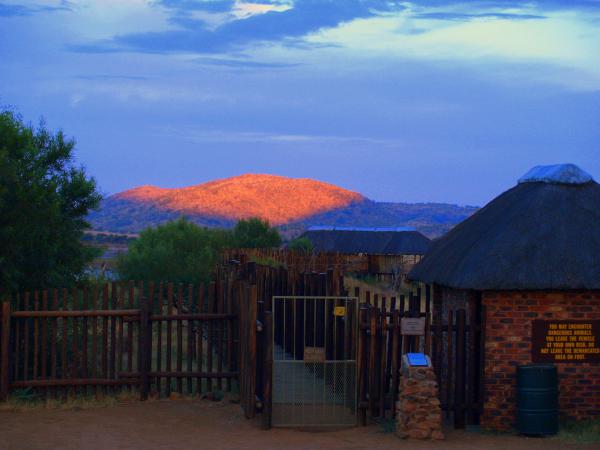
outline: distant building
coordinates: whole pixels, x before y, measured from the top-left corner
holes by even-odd
[[[369,273],[391,273],[398,272],[405,273],[426,253],[431,240],[411,227],[397,227],[393,228],[369,227],[311,226],[302,236],[312,243],[314,251],[321,252],[369,255]]]
[[[578,419],[597,418],[600,410],[600,185],[588,174],[573,164],[535,167],[522,177],[516,186],[503,193],[434,243],[423,259],[409,274],[410,279],[434,284],[434,314],[447,315],[449,309],[463,308],[480,323],[485,324],[482,339],[477,338],[474,342],[483,342],[483,371],[470,374],[475,379],[480,378],[482,411],[481,426],[506,430],[516,424],[516,366],[536,362],[549,362],[557,364],[560,382],[559,409],[562,416]],[[572,335],[566,343],[558,342],[546,330],[555,328]],[[569,329],[586,331],[570,333]],[[576,334],[586,334],[582,339]]]
[[[423,255],[427,250],[430,242],[428,238],[411,227],[382,228],[370,227],[346,227],[324,226],[312,226],[301,236],[310,239],[315,251],[326,252],[375,254],[380,255]]]

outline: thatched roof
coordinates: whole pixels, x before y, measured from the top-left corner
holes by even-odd
[[[312,227],[301,236],[310,240],[315,250],[325,252],[356,253],[400,255],[421,255],[425,253],[429,245],[430,241],[427,237],[413,229],[401,228],[359,228],[335,227]]]
[[[520,180],[519,184],[501,195],[432,244],[422,261],[408,274],[411,279],[463,289],[492,290],[600,289],[600,186],[585,172],[573,165],[536,167]]]

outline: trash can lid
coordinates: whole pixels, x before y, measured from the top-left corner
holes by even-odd
[[[552,370],[556,368],[557,367],[553,364],[549,363],[532,363],[530,364],[519,365],[518,367],[519,369],[528,370],[537,369],[535,370],[545,369]]]

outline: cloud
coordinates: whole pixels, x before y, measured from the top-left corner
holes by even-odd
[[[542,9],[549,10],[575,10],[589,9],[596,10],[600,9],[600,0],[544,0],[535,2],[536,6]]]
[[[0,3],[0,17],[4,17],[23,16],[32,14],[31,9],[21,5],[10,4],[6,4]]]
[[[261,132],[251,132],[219,130],[208,130],[198,129],[191,127],[165,127],[157,132],[157,136],[182,138],[195,143],[265,143],[300,144],[304,143],[319,144],[347,144],[351,143],[368,145],[369,146],[375,145],[379,148],[383,147],[392,148],[403,147],[404,145],[399,139],[382,139],[360,136],[343,136],[300,134],[292,134]]]
[[[535,14],[519,14],[491,12],[489,13],[468,13],[446,12],[429,12],[425,13],[421,13],[413,15],[414,18],[419,19],[431,19],[444,20],[463,21],[483,19],[519,20],[544,19],[546,16]]]
[[[70,43],[65,45],[65,49],[69,51],[78,53],[97,54],[102,54],[113,53],[119,50],[115,47],[110,40],[104,40],[102,41],[98,41],[94,43],[80,44],[74,44]]]
[[[139,76],[118,75],[98,74],[93,75],[79,75],[72,77],[76,79],[87,80],[147,80],[149,77]]]
[[[219,66],[241,69],[251,69],[268,68],[272,69],[283,68],[287,68],[299,66],[301,64],[291,63],[265,62],[248,60],[223,58],[202,57],[192,60],[202,65]]]
[[[469,5],[438,8],[425,8],[412,4],[400,13],[356,20],[309,36],[307,40],[312,43],[333,43],[345,50],[346,57],[369,59],[380,61],[402,58],[426,61],[433,64],[455,67],[459,65],[469,68],[485,79],[520,84],[541,83],[552,83],[579,90],[595,90],[600,88],[600,33],[594,19],[600,17],[600,9],[594,13],[568,10],[544,11],[529,5],[520,9],[511,8],[482,10]]]
[[[237,19],[246,19],[253,16],[263,14],[270,12],[284,12],[293,8],[291,3],[278,4],[270,3],[254,3],[237,1],[232,10],[232,15]]]
[[[121,75],[104,75],[92,76],[81,75],[70,77],[69,82],[65,84],[64,79],[58,78],[40,83],[34,87],[37,91],[36,95],[65,95],[69,97],[71,106],[77,106],[88,101],[92,102],[114,100],[122,104],[136,105],[149,103],[166,105],[175,104],[181,107],[188,104],[215,103],[222,106],[231,104],[234,100],[228,93],[218,92],[205,87],[186,84],[173,85],[169,83],[164,83],[144,77]]]
[[[522,65],[516,73],[527,73],[528,81],[545,82],[553,78],[563,85],[576,84],[596,88],[600,82],[598,51],[599,39],[600,1],[557,2],[491,1],[421,0],[402,2],[387,0],[151,0],[107,1],[78,0],[66,5],[74,12],[60,17],[69,40],[62,47],[72,52],[88,54],[95,58],[109,60],[116,57],[111,53],[139,53],[136,57],[156,61],[167,55],[173,63],[192,68],[193,64],[242,70],[276,69],[302,67],[317,71],[335,67],[335,71],[370,70],[364,67],[365,60],[377,65],[396,60],[416,60],[471,68],[485,79],[515,79],[507,76],[516,65]],[[15,8],[11,14],[26,14],[27,7]],[[583,5],[580,10],[572,9],[572,5]],[[58,7],[55,2],[45,6]]]
[[[463,0],[413,0],[408,3],[418,6],[433,8],[437,8],[458,7],[471,9],[511,9],[534,8],[540,10],[558,10],[581,9],[586,8],[595,9],[600,8],[600,0],[471,0],[467,2]]]
[[[163,6],[178,11],[204,11],[213,13],[228,12],[235,6],[235,0],[164,0],[160,0],[158,3]]]
[[[182,7],[174,9],[172,18],[182,28],[158,32],[120,34],[108,40],[75,45],[69,48],[74,51],[96,53],[120,51],[130,51],[150,53],[171,53],[180,52],[203,53],[215,53],[233,51],[256,45],[286,41],[301,40],[304,36],[325,28],[333,28],[358,18],[373,17],[383,11],[389,12],[404,9],[398,3],[373,0],[298,0],[292,7],[281,2],[264,3],[237,2],[232,10],[235,20],[230,20],[215,27],[208,26],[204,17],[195,19],[189,10]]]
[[[25,6],[27,5],[8,3],[0,3],[0,17],[8,17],[29,16],[38,13],[61,11],[71,11],[71,6],[69,1],[62,1],[56,5],[48,5],[36,4]]]

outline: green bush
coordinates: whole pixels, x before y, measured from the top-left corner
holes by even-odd
[[[275,248],[281,246],[281,238],[277,229],[270,227],[269,222],[258,218],[251,218],[238,221],[233,231],[233,246],[237,248]]]
[[[292,240],[288,245],[289,250],[297,252],[306,253],[311,253],[314,248],[312,243],[309,238],[303,237],[299,237]]]
[[[186,283],[206,282],[210,279],[220,253],[231,240],[231,233],[226,230],[202,228],[183,218],[179,220],[142,231],[139,238],[130,245],[127,253],[120,255],[117,262],[117,269],[122,279],[141,280],[168,281]]]
[[[241,247],[250,247],[259,248],[276,246],[281,240],[277,231],[269,227],[267,222],[257,219],[241,220],[233,230],[201,228],[183,217],[179,220],[142,231],[138,239],[129,244],[128,252],[120,255],[117,261],[117,270],[121,279],[132,280],[170,281],[178,283],[192,283],[205,282],[210,281],[221,252],[226,248]]]

